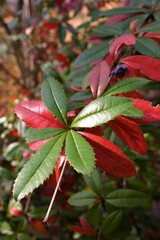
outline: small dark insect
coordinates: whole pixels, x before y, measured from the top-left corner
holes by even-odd
[[[117,65],[115,69],[111,71],[111,74],[109,75],[113,75],[111,76],[115,75],[119,78],[122,78],[125,74],[127,70],[127,66],[123,65]]]

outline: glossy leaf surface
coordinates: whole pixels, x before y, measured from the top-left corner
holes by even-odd
[[[56,119],[53,115],[45,106],[42,101],[23,101],[19,103],[18,103],[15,110],[16,113],[19,118],[28,125],[32,127],[33,128],[39,129],[43,128],[54,127],[58,128],[63,126],[60,121]]]
[[[133,78],[125,78],[125,79],[120,81],[116,83],[105,92],[104,96],[108,96],[120,93],[128,92],[136,90],[141,88],[150,82],[150,80],[145,78],[135,77]]]
[[[90,175],[93,170],[95,166],[95,159],[93,151],[91,147],[87,141],[79,134],[76,132],[72,130],[67,133],[67,134],[65,146],[65,151],[67,159],[76,171],[83,173],[81,174],[86,174]]]
[[[42,99],[47,108],[52,112],[54,116],[58,118],[64,125],[67,125],[67,99],[61,84],[56,80],[54,78],[48,77],[42,84]]]
[[[71,127],[93,127],[106,123],[111,120],[117,116],[122,114],[128,109],[132,106],[133,102],[130,100],[126,98],[114,97],[102,97],[98,99],[93,101],[84,108],[82,110],[76,117],[73,122],[72,121]]]

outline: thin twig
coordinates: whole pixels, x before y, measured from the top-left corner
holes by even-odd
[[[64,171],[66,166],[67,160],[64,161],[66,162],[64,162],[62,170],[59,178],[54,192],[49,206],[48,210],[44,219],[43,222],[44,225],[48,225],[47,220],[48,222],[49,215],[51,211],[53,205],[57,192],[59,188],[60,183],[62,179]]]

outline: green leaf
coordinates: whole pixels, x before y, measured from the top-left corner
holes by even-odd
[[[83,191],[79,192],[71,196],[68,201],[70,205],[75,206],[85,206],[93,203],[97,200],[97,196],[94,193],[86,191]]]
[[[98,26],[93,29],[93,34],[95,35],[96,33],[96,37],[104,37],[114,35],[118,35],[118,36],[123,34],[123,33],[122,29],[118,28],[120,27],[115,25],[111,26],[107,26],[101,25],[99,26]]]
[[[91,176],[84,176],[84,179],[86,183],[93,191],[94,192],[98,195],[101,195],[102,189],[102,184],[100,175],[97,169],[95,169],[91,174]]]
[[[108,96],[120,93],[128,92],[136,90],[141,88],[151,82],[149,79],[139,77],[136,77],[132,78],[127,78],[116,83],[107,90],[104,94],[104,96]]]
[[[128,117],[135,118],[142,118],[144,115],[142,111],[133,107],[132,107],[128,109],[127,109],[123,115]]]
[[[102,58],[103,57],[107,54],[109,49],[108,42],[109,41],[105,41],[102,43],[94,46],[89,49],[88,49],[81,54],[79,55],[74,64],[75,67],[82,67],[95,61],[98,59]]]
[[[66,30],[64,26],[60,25],[57,32],[59,37],[59,39],[62,44],[64,43],[64,40],[66,36]]]
[[[29,128],[26,134],[26,139],[29,141],[37,141],[47,139],[55,136],[60,134],[61,133],[66,131],[65,129],[61,128],[45,128],[37,130],[37,129],[30,128],[30,130]]]
[[[87,75],[92,69],[92,67],[88,65],[86,66],[85,66],[82,68],[78,69],[74,69],[70,74],[68,77],[68,79],[73,79],[72,82],[72,84],[78,87],[82,87],[82,83],[84,80],[84,79]]]
[[[53,78],[50,77],[45,79],[42,84],[42,100],[46,106],[54,115],[56,117],[65,125],[67,125],[67,99],[61,84]]]
[[[160,47],[157,42],[152,39],[144,37],[139,37],[135,39],[137,40],[136,41],[135,50],[144,55],[155,57],[160,57]]]
[[[76,132],[72,130],[67,133],[65,148],[65,152],[67,157],[67,159],[76,171],[83,173],[81,174],[86,174],[90,175],[93,170],[95,166],[95,159],[93,151],[91,147],[87,141],[79,134]]]
[[[123,8],[115,8],[110,10],[102,11],[93,11],[91,14],[92,18],[95,19],[102,17],[109,17],[117,15],[132,13],[134,14],[137,13],[142,12],[140,13],[145,12],[143,13],[147,12],[147,10],[143,8],[131,7],[127,7]]]
[[[106,237],[111,235],[116,232],[116,231],[121,223],[123,219],[123,212],[121,211],[115,211],[111,213],[112,214],[107,215],[102,226],[101,230],[102,234]]]
[[[69,99],[72,101],[82,101],[90,98],[94,96],[89,92],[77,92]]]
[[[148,24],[142,28],[139,29],[138,32],[153,32],[160,33],[160,27],[159,29],[160,23],[160,21],[155,21],[157,22],[153,22],[149,24]]]
[[[142,207],[146,208],[149,207],[151,202],[150,201],[149,197],[147,196],[142,192],[136,191],[137,190],[125,189],[119,189],[121,190],[117,190],[110,193],[106,196],[106,202],[116,207],[127,208]]]
[[[94,202],[94,205],[88,209],[88,210],[85,215],[86,217],[86,221],[87,219],[89,223],[95,228],[97,228],[99,223],[100,223],[102,216],[102,212],[101,205],[99,204],[95,204]]]
[[[24,197],[30,193],[45,181],[53,171],[54,167],[59,156],[61,151],[66,134],[64,133],[58,136],[46,143],[29,161],[25,164],[14,183],[13,194],[14,198],[18,200],[19,201]]]
[[[122,114],[133,105],[133,103],[130,99],[118,97],[113,97],[102,97],[93,101],[85,107],[82,110],[76,117],[73,122],[72,121],[71,127],[94,127],[100,125],[109,121]]]

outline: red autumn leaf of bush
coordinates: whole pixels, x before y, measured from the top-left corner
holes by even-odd
[[[89,235],[94,236],[96,235],[96,232],[94,230],[85,219],[81,217],[80,220],[81,226],[70,226],[70,227],[72,230],[81,234]]]
[[[136,55],[121,59],[121,63],[123,63],[132,68],[136,70],[139,70],[141,74],[142,74],[147,77],[157,81],[160,81],[160,73],[159,68],[160,64],[160,60],[152,57],[146,56]]]
[[[132,34],[125,34],[121,36],[112,41],[109,48],[109,53],[112,57],[113,55],[113,60],[115,61],[119,55],[121,51],[124,46],[125,45],[130,46],[135,45],[136,41],[136,39],[134,35]]]
[[[143,112],[144,116],[142,119],[134,119],[134,121],[140,124],[144,124],[154,122],[159,122],[160,120],[160,105],[154,106],[151,105],[153,104],[149,101],[148,101],[141,99],[132,99],[134,102],[134,107],[137,108]]]
[[[83,135],[93,148],[95,154],[97,167],[98,167],[109,174],[118,177],[124,177],[124,178],[128,177],[132,177],[136,175],[136,171],[134,166],[133,164],[123,152],[115,144],[104,138],[96,135],[84,132],[78,132],[82,135],[82,137]]]
[[[31,127],[34,128],[38,129],[51,127],[55,128],[59,128],[64,127],[59,120],[55,118],[51,112],[46,108],[42,101],[23,101],[19,103],[18,103],[16,107],[15,111],[18,117],[24,122]]]
[[[96,98],[100,97],[103,93],[107,85],[110,73],[110,68],[106,61],[101,61],[93,68],[89,74],[90,83],[90,87],[94,97]]]
[[[48,30],[54,30],[58,29],[59,25],[59,23],[55,22],[48,21],[43,23],[43,27]]]
[[[108,124],[112,130],[116,133],[119,138],[132,149],[137,152],[141,154],[146,154],[147,152],[147,145],[142,132],[138,125],[139,124],[137,124],[131,120],[123,116],[119,116],[114,120],[108,122]]]

